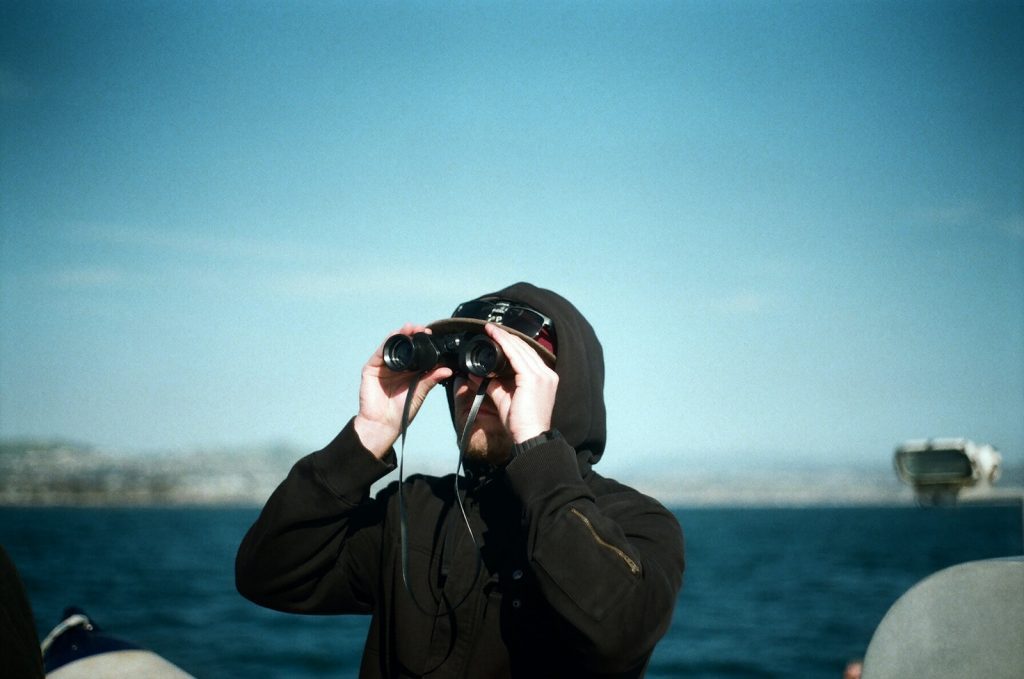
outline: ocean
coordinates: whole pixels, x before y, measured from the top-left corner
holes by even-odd
[[[936,570],[965,561],[1022,554],[1022,508],[1010,507],[678,508],[674,510],[685,530],[688,567],[671,628],[656,650],[647,676],[656,679],[675,677],[721,678],[796,677],[839,679],[848,659],[862,656],[874,630],[892,603],[910,586]],[[29,592],[40,639],[59,621],[65,606],[79,605],[106,631],[150,648],[199,678],[304,678],[355,677],[368,621],[360,617],[293,616],[261,609],[238,596],[233,585],[233,558],[240,539],[257,514],[258,508],[0,508],[0,542],[16,564]]]

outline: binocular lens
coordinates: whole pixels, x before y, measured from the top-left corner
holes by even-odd
[[[388,339],[383,348],[383,358],[386,366],[393,371],[400,372],[415,370],[414,361],[415,353],[413,343],[410,337],[403,335],[394,335]]]
[[[463,350],[461,360],[463,369],[470,374],[481,376],[491,376],[498,372],[504,365],[504,357],[497,345],[487,338],[478,335],[468,343]]]

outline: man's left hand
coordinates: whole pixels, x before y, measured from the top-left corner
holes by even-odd
[[[487,392],[497,409],[502,421],[516,443],[520,443],[552,429],[551,422],[558,382],[558,376],[529,344],[521,338],[506,331],[496,324],[488,323],[485,327],[486,333],[503,351],[514,375],[493,378],[487,386]]]

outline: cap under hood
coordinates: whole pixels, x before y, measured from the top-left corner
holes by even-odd
[[[603,398],[604,370],[603,350],[591,325],[571,302],[553,292],[524,282],[520,282],[490,294],[482,295],[477,299],[500,299],[527,305],[549,317],[553,322],[557,339],[555,368],[559,381],[551,424],[576,451],[581,462],[594,464],[602,457],[606,441],[606,412]]]

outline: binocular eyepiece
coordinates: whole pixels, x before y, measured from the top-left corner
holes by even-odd
[[[439,365],[447,366],[455,371],[482,377],[493,377],[505,369],[507,362],[501,348],[486,335],[479,333],[455,333],[436,335],[421,332],[411,335],[396,334],[387,339],[383,348],[383,357],[385,364],[390,370],[398,372],[419,372],[429,370]]]

